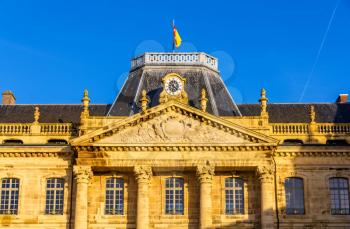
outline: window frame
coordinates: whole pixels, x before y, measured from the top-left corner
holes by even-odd
[[[13,183],[12,181],[17,179],[18,183],[18,187],[14,189],[16,189],[17,189],[17,203],[16,208],[14,213],[10,212],[11,210],[11,198],[12,194],[11,194],[14,188],[10,187],[11,188],[6,188],[4,189],[8,189],[9,193],[8,204],[7,209],[3,209],[9,212],[1,212],[0,215],[17,215],[19,214],[20,206],[21,183],[22,183],[20,178],[16,177],[4,177],[0,179],[1,180],[0,189],[0,206],[3,198],[2,194],[3,188],[2,186],[3,180],[7,180],[8,178],[11,182],[10,183],[11,187]]]
[[[125,212],[127,211],[125,201],[126,197],[125,192],[127,180],[124,177],[110,176],[105,178],[104,187],[104,215],[109,216],[125,216]],[[116,211],[116,200],[117,202],[116,193],[118,190],[119,192],[121,188],[122,192],[122,207],[121,214],[117,214]],[[112,207],[113,205],[112,212],[113,213],[107,213],[107,193],[108,189],[109,191],[113,191],[113,202]],[[115,187],[117,183],[114,183],[114,187],[112,188],[107,188],[107,182],[112,179],[113,179],[117,181],[120,180],[122,181],[122,188],[118,187]]]
[[[285,214],[291,216],[301,215],[306,215],[306,205],[305,200],[306,194],[305,196],[306,185],[305,178],[300,176],[288,176],[284,178],[283,186],[284,190],[285,209]],[[300,208],[290,208],[294,211],[293,212],[289,212],[288,210],[287,203],[287,197],[286,180],[288,179],[296,179],[301,181],[302,183],[302,188],[301,193],[303,194],[302,198],[303,204],[302,212],[296,212],[296,209],[302,209]],[[294,191],[295,193],[295,190],[299,190],[298,189],[294,189]]]
[[[49,177],[44,180],[46,180],[45,185],[45,205],[44,214],[47,215],[62,215],[64,214],[65,206],[65,193],[66,181],[64,178],[60,177]],[[47,207],[48,197],[48,191],[54,191],[53,197],[54,201],[54,203],[53,208],[54,206],[53,212],[50,212]],[[56,212],[57,210],[57,191],[61,191],[60,190],[62,191],[62,208],[60,212]],[[53,188],[48,188],[48,181],[53,179],[54,180],[56,181],[54,183],[55,187]],[[57,183],[58,185],[57,180],[61,180],[62,182],[62,187],[60,188],[56,188]]]
[[[328,189],[329,193],[328,197],[330,202],[330,214],[335,216],[338,215],[350,215],[350,198],[349,200],[350,195],[349,180],[347,177],[341,176],[332,176],[328,178]],[[332,193],[331,180],[333,179],[342,179],[346,181],[347,187],[348,188],[340,188],[342,187],[333,188],[333,190],[346,190],[347,198],[347,206],[348,204],[347,212],[344,213],[340,212],[333,212],[332,203]],[[338,192],[337,196],[338,196],[337,200],[341,203],[340,195],[342,195]],[[342,208],[338,208],[335,210],[339,210],[342,211]]]
[[[246,207],[245,188],[245,180],[241,177],[234,177],[230,176],[232,177],[225,177],[223,181],[224,199],[224,214],[229,216],[234,215],[245,215],[246,211]],[[239,191],[239,190],[235,184],[236,184],[236,180],[240,180],[242,185],[241,185],[240,189],[242,192],[241,194],[242,198],[241,203],[242,201],[242,207],[239,212],[237,211],[236,206],[236,192]],[[227,191],[233,191],[232,198],[233,202],[233,206],[232,213],[228,212],[227,205]],[[226,184],[226,180],[229,180],[227,179],[231,179],[233,184],[233,187],[227,187]]]
[[[164,188],[162,201],[164,201],[164,206],[163,204],[164,209],[163,213],[168,216],[175,215],[179,216],[183,216],[187,214],[186,212],[185,199],[186,198],[185,191],[185,185],[186,179],[183,177],[175,176],[171,176],[173,177],[165,177],[164,180],[164,184],[163,186]],[[181,190],[182,187],[182,211],[181,213],[177,213],[176,210],[176,196],[175,191],[180,190]],[[175,196],[173,198],[173,206],[172,213],[167,212],[167,194],[166,194],[168,190],[175,192],[171,195]],[[177,179],[182,180],[182,186],[181,188],[171,187],[173,188],[168,188],[167,185],[167,180],[169,180],[170,179],[175,180]],[[173,184],[175,184],[174,181]]]

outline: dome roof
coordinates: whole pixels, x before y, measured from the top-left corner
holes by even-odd
[[[108,113],[109,116],[129,116],[139,112],[140,108],[139,102],[142,90],[146,90],[148,96],[150,100],[149,106],[153,107],[159,104],[159,95],[163,89],[162,78],[169,73],[177,73],[186,79],[185,91],[187,92],[189,99],[189,105],[200,109],[200,102],[201,90],[204,88],[207,92],[208,102],[207,111],[212,114],[220,116],[233,116],[240,115],[239,110],[228,91],[219,73],[217,65],[218,63],[217,59],[205,53],[146,53],[133,59],[131,69],[128,77],[123,87],[117,96]]]

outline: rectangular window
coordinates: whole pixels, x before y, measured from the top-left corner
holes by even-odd
[[[244,184],[243,179],[239,178],[226,178],[225,181],[225,210],[226,214],[230,215],[235,214],[244,214]]]
[[[183,215],[184,213],[184,182],[182,178],[168,178],[166,179],[165,192],[165,202],[166,204],[165,209],[165,213],[168,214],[174,214]]]
[[[48,180],[47,178],[46,193],[46,199],[45,214],[55,215],[56,214],[58,215],[63,214],[64,198],[64,179],[60,178],[49,178]]]
[[[1,191],[0,210],[0,214],[18,214],[18,209],[19,189],[19,179],[13,178],[5,178],[1,180]]]
[[[336,178],[331,178],[329,181],[330,190],[331,208],[331,214],[336,215],[348,215],[349,213],[349,190],[348,181],[346,178],[334,177]]]
[[[106,195],[105,210],[105,214],[108,215],[123,215],[124,213],[124,180],[119,178],[110,178],[106,179]]]
[[[301,178],[294,177],[290,177],[285,179],[285,188],[286,208],[286,214],[291,215],[298,215],[305,214],[304,203],[304,190],[303,179]]]

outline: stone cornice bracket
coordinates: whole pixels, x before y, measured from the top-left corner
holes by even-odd
[[[261,90],[261,96],[259,100],[261,109],[261,117],[268,118],[267,105],[268,100],[266,96],[266,91],[263,87]]]
[[[92,178],[93,177],[93,173],[90,166],[74,166],[73,169],[74,178],[76,179],[77,183],[89,183],[89,182]]]
[[[146,90],[142,90],[140,102],[141,104],[141,108],[143,112],[147,110],[147,107],[150,100],[147,98],[147,95]]]
[[[196,170],[196,174],[198,179],[200,183],[211,183],[214,175],[215,175],[214,170],[215,172],[215,165],[208,161],[207,160],[206,164],[202,165],[198,165]]]
[[[206,111],[208,99],[206,97],[206,90],[203,88],[201,91],[201,97],[200,102],[201,106],[201,110],[205,112]]]
[[[138,165],[134,167],[134,172],[137,183],[149,183],[151,182],[152,174],[152,168],[149,166]]]
[[[263,183],[272,183],[274,178],[273,177],[274,173],[274,169],[273,165],[268,165],[270,166],[258,166],[256,172],[258,177],[262,184]]]

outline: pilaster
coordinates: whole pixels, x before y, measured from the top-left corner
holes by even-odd
[[[148,229],[149,227],[149,186],[151,182],[152,174],[152,168],[149,166],[135,166],[134,169],[135,178],[137,182],[137,211],[136,228],[139,229]]]
[[[201,165],[197,166],[196,175],[197,173],[198,180],[200,184],[200,220],[199,224],[200,224],[199,228],[201,229],[210,228],[212,227],[212,200],[211,196],[212,188],[212,182],[214,174],[214,169],[215,169],[214,165],[208,162],[204,165]]]
[[[269,229],[274,228],[275,216],[275,201],[274,194],[275,196],[274,185],[274,170],[273,166],[268,165],[270,166],[259,166],[257,169],[257,174],[260,181],[261,187],[261,228],[264,229]]]
[[[74,176],[76,184],[76,189],[75,212],[74,229],[87,229],[88,227],[88,184],[93,175],[92,171],[90,166],[74,166],[73,169]]]

